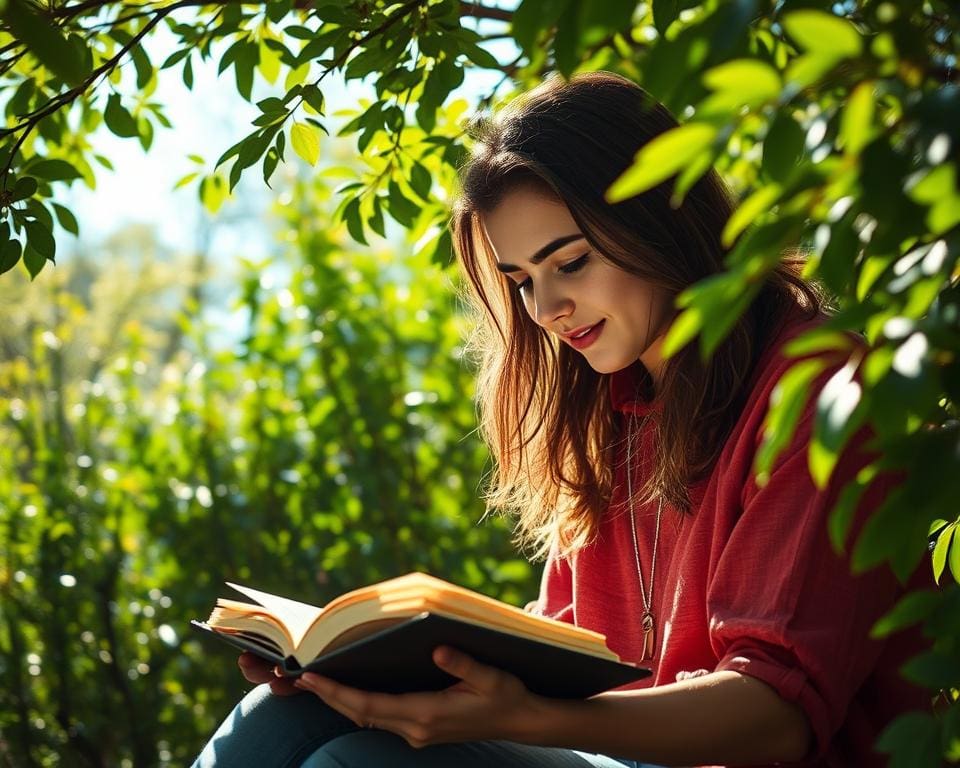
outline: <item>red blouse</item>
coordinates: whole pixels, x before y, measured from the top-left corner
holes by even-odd
[[[767,484],[761,488],[753,481],[752,466],[772,388],[792,363],[781,352],[784,340],[808,328],[811,323],[792,323],[758,361],[748,401],[709,478],[691,489],[692,513],[685,515],[666,504],[662,515],[652,607],[656,623],[654,659],[645,662],[655,673],[635,687],[672,683],[686,675],[731,669],[764,681],[805,711],[816,739],[816,754],[805,766],[865,766],[886,764],[871,746],[895,714],[930,704],[928,696],[899,677],[898,668],[923,645],[919,632],[900,632],[881,642],[869,639],[870,626],[889,609],[904,590],[885,566],[855,577],[850,574],[847,560],[834,552],[827,534],[827,518],[837,491],[865,461],[851,450],[842,458],[826,491],[817,490],[808,472],[807,455],[816,398],[811,397],[790,447],[781,455]],[[544,569],[539,612],[606,634],[610,648],[627,661],[639,662],[643,649],[642,601],[626,500],[625,449],[621,448],[611,506],[593,542],[566,560],[551,555]],[[612,405],[630,422],[640,425],[653,406],[632,399],[637,370],[627,369],[611,376]],[[635,505],[639,553],[646,590],[649,582],[657,503]],[[642,488],[651,464],[653,434],[647,425],[634,442],[633,489]],[[873,488],[865,494],[861,510],[882,500],[882,488]],[[926,563],[916,578],[928,582]]]

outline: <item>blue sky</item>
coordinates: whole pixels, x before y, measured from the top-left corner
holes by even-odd
[[[65,253],[79,245],[87,249],[94,247],[108,235],[131,223],[153,225],[162,243],[179,252],[195,248],[207,214],[198,203],[196,183],[174,190],[175,182],[198,167],[186,155],[199,154],[207,161],[208,169],[220,154],[251,130],[250,122],[260,111],[237,95],[232,69],[217,77],[218,56],[214,56],[201,67],[194,56],[194,86],[189,91],[180,79],[181,66],[162,71],[153,100],[163,104],[174,129],[157,128],[150,152],[144,152],[136,139],[119,139],[103,128],[93,137],[96,151],[108,157],[116,168],[113,172],[97,167],[97,187],[93,191],[79,183],[63,193],[63,201],[73,209],[82,225],[79,243],[68,237],[60,239]],[[220,253],[244,249],[242,255],[255,259],[263,256],[270,243],[268,228],[249,215],[249,208],[265,210],[275,193],[265,187],[258,173],[248,172],[241,181],[233,198],[216,214],[226,226],[217,226],[211,249]],[[328,77],[323,87],[329,113],[356,106],[358,97],[374,95],[370,84],[351,82],[348,91],[340,78]],[[468,71],[464,85],[453,96],[465,96],[471,100],[488,91],[500,80],[500,73]],[[148,49],[153,62],[161,62],[176,49],[173,36],[165,32],[149,40]],[[254,89],[254,100],[283,93],[282,78],[273,86],[258,77]],[[133,89],[125,76],[121,91],[131,95]],[[505,61],[512,52],[502,49],[494,51]],[[291,151],[287,163],[302,163]],[[238,216],[238,200],[244,211]]]

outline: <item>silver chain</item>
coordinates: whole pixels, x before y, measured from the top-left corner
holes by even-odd
[[[627,480],[632,538],[637,570],[644,610],[644,620],[650,619],[651,627],[644,627],[646,632],[652,629],[653,614],[651,609],[652,603],[660,526],[664,499],[661,493],[659,497],[656,519],[655,534],[651,563],[649,588],[645,594],[639,550],[635,516],[632,480],[632,465],[633,461],[632,446],[634,435],[635,415],[631,415],[627,438]],[[642,429],[646,423],[646,418],[640,428]]]

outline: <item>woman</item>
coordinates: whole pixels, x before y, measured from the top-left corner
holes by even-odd
[[[820,298],[788,262],[774,271],[713,358],[704,364],[692,345],[666,361],[661,348],[679,291],[722,269],[721,232],[732,208],[720,179],[711,171],[673,209],[670,183],[619,204],[606,203],[604,193],[641,146],[676,123],[632,82],[597,72],[565,82],[552,79],[477,129],[477,147],[462,173],[462,192],[452,221],[456,246],[479,314],[481,423],[498,467],[490,489],[490,505],[517,513],[521,540],[548,555],[537,611],[602,632],[621,658],[651,666],[655,674],[635,687],[576,702],[550,700],[531,694],[514,678],[447,648],[436,649],[435,663],[463,681],[445,692],[398,696],[360,692],[309,674],[291,685],[248,654],[240,658],[245,675],[279,695],[304,690],[312,696],[274,696],[262,686],[249,695],[202,753],[198,765],[237,764],[332,766],[616,766],[640,762],[672,765],[762,765],[805,760],[810,765],[872,765],[881,763],[871,744],[898,711],[924,706],[924,694],[898,678],[897,668],[918,648],[918,637],[905,632],[884,643],[868,639],[870,626],[891,607],[902,589],[886,571],[855,577],[828,543],[826,518],[837,491],[866,460],[854,446],[842,457],[828,490],[815,489],[806,467],[813,403],[808,404],[793,440],[762,487],[753,478],[753,462],[772,390],[791,362],[782,352],[785,341],[822,321]],[[865,494],[861,514],[878,501],[879,485]]]

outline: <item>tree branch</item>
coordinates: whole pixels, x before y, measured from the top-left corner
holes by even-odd
[[[460,15],[480,18],[491,19],[508,22],[512,21],[513,17],[513,12],[498,8],[485,6],[482,5],[478,2],[460,2]]]
[[[460,15],[509,22],[513,17],[513,12],[495,7],[484,6],[478,2],[469,2],[465,0],[460,3]],[[112,5],[121,5],[115,0],[85,0],[81,2],[53,9],[48,12],[50,17],[70,19],[88,10],[100,9]],[[224,5],[244,1],[242,0],[197,0],[187,4],[199,6],[220,4]],[[158,7],[158,11],[166,9]]]
[[[113,69],[126,54],[164,18],[173,11],[186,5],[195,4],[195,0],[182,0],[162,9],[113,57],[96,69],[80,84],[54,98],[24,121],[9,129],[0,131],[0,138],[4,138],[22,130],[23,132],[17,140],[11,150],[5,166],[0,174],[0,187],[4,186],[18,150],[40,120],[72,102],[88,89],[96,80]]]

